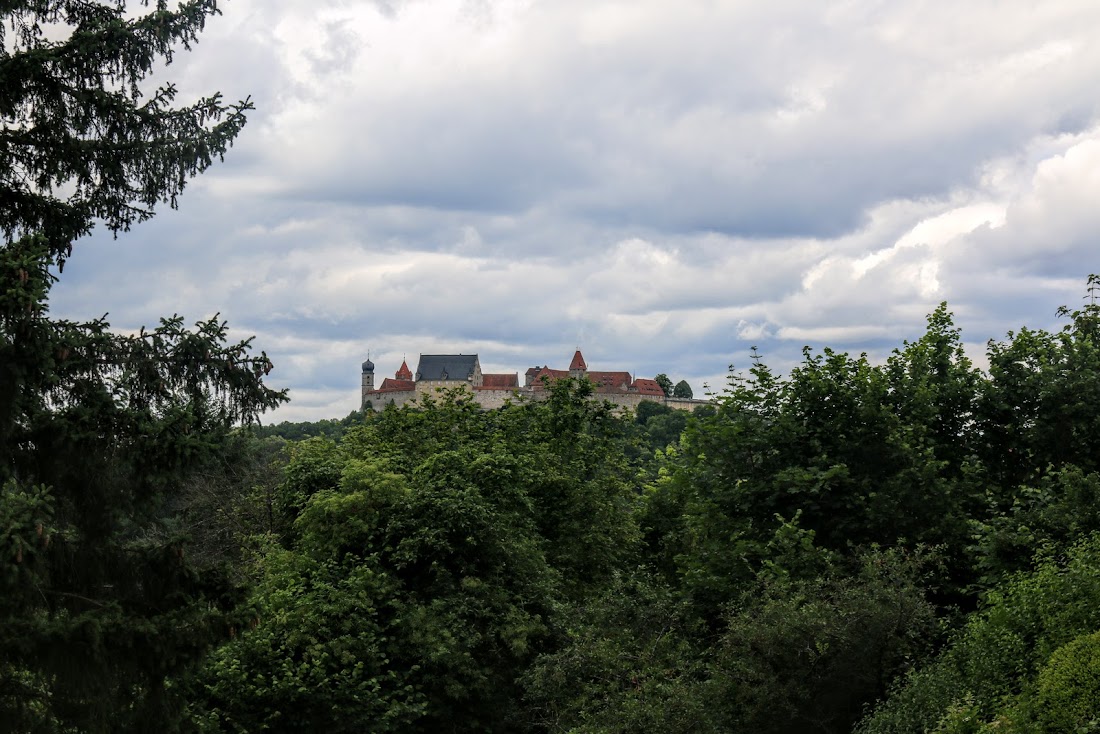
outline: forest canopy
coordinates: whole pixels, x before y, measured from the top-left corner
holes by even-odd
[[[1094,298],[1100,277],[1088,276],[1086,306],[1063,310],[1060,331],[1021,329],[988,344],[985,370],[971,363],[946,303],[929,315],[925,333],[877,364],[864,355],[806,348],[798,367],[781,376],[756,352],[710,404],[689,415],[647,402],[630,414],[598,400],[585,380],[561,379],[541,399],[483,412],[462,391],[438,393],[422,405],[261,431],[251,424],[287,397],[263,384],[273,365],[215,316],[188,327],[178,315],[131,334],[119,334],[104,320],[53,319],[47,297],[79,240],[98,223],[120,233],[176,201],[188,181],[222,156],[244,124],[250,101],[225,104],[217,94],[178,105],[174,86],[146,87],[151,70],[192,45],[217,7],[214,0],[137,4],[45,0],[4,5],[0,30],[0,454],[0,726],[16,732],[221,731],[440,732],[1095,732],[1100,714],[1100,309]],[[664,391],[691,393],[662,374]]]
[[[461,392],[442,393],[419,409],[394,408],[333,422],[285,428],[303,438],[279,443],[270,488],[242,485],[218,504],[251,506],[268,495],[273,515],[228,537],[251,590],[249,626],[213,653],[191,685],[192,718],[210,731],[315,728],[336,730],[597,732],[614,731],[895,732],[1080,731],[1097,717],[1094,671],[1100,588],[1093,578],[1100,520],[1095,435],[1099,306],[1070,311],[1060,332],[1022,329],[988,345],[989,370],[972,365],[946,304],[930,314],[924,336],[900,345],[883,364],[833,350],[809,350],[789,375],[777,375],[755,354],[747,370],[734,370],[713,404],[689,416],[654,404],[627,415],[595,400],[584,381],[561,380],[546,399],[483,412]]]

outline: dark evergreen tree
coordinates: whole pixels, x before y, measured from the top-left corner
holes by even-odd
[[[226,105],[218,93],[184,106],[172,106],[178,91],[170,83],[145,96],[141,86],[156,64],[170,63],[177,48],[190,49],[208,18],[218,12],[216,0],[187,0],[169,12],[167,0],[159,0],[145,12],[128,12],[126,0],[19,0],[2,5],[0,30],[0,224],[8,244],[26,235],[43,236],[50,258],[60,265],[71,253],[73,241],[90,232],[97,218],[116,233],[150,217],[157,202],[174,206],[187,181],[222,156],[244,124],[248,101]]]
[[[190,473],[218,453],[230,429],[286,399],[261,382],[272,366],[266,355],[252,356],[249,342],[228,343],[226,325],[216,317],[188,329],[179,316],[132,335],[115,334],[104,319],[80,323],[49,318],[47,296],[76,239],[90,232],[96,219],[117,232],[151,216],[156,203],[174,204],[189,177],[202,171],[224,152],[243,124],[248,101],[225,106],[217,95],[176,108],[171,84],[152,92],[142,83],[155,66],[195,42],[207,18],[217,12],[215,0],[193,0],[170,12],[163,0],[128,9],[124,1],[27,0],[4,4],[0,14],[0,274],[0,723],[15,731],[147,731],[172,729],[182,705],[168,679],[187,670],[213,642],[229,633],[234,591],[222,573],[194,569],[172,524],[173,504]]]

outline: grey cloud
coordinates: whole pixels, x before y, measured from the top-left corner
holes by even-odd
[[[226,162],[192,183],[177,212],[166,212],[115,241],[102,232],[79,244],[53,297],[55,314],[88,318],[110,311],[119,328],[132,328],[177,311],[194,320],[218,311],[276,360],[276,383],[291,387],[296,400],[274,419],[333,417],[355,407],[359,363],[368,347],[390,371],[403,353],[480,350],[483,363],[520,371],[535,363],[564,364],[579,345],[591,363],[650,376],[661,371],[720,388],[729,362],[745,368],[754,343],[780,371],[797,363],[803,342],[884,356],[903,339],[920,336],[925,314],[948,299],[969,342],[979,344],[1023,323],[1049,327],[1058,303],[1078,303],[1096,232],[1095,90],[1100,62],[1088,31],[1100,18],[1092,3],[915,3],[751,4],[638,2],[627,8],[593,2],[469,3],[451,12],[425,3],[234,0],[194,51],[168,69],[188,92],[222,88],[230,99],[254,93],[258,108]],[[1005,210],[1004,224],[967,224],[925,241],[911,232],[955,210],[982,203]]]

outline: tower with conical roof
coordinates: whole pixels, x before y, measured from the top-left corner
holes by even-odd
[[[571,378],[582,379],[586,376],[587,370],[587,366],[580,350],[577,348],[569,367],[569,374]]]
[[[413,375],[404,358],[401,365],[395,374],[395,378],[398,380],[402,380],[409,381],[413,380]]]

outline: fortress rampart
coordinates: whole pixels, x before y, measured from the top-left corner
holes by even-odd
[[[558,370],[547,367],[535,367],[526,371],[524,385],[519,385],[518,374],[482,374],[478,355],[421,355],[415,376],[404,361],[393,378],[386,378],[377,389],[374,385],[374,365],[369,359],[362,365],[362,409],[381,410],[390,405],[400,406],[417,404],[426,396],[457,388],[471,392],[474,401],[487,410],[503,407],[508,402],[543,399],[547,395],[546,385],[555,380],[568,378],[587,379],[596,387],[592,399],[608,401],[624,410],[634,411],[643,402],[656,402],[677,410],[690,411],[711,401],[669,397],[655,380],[643,378],[633,379],[628,372],[611,372],[589,371],[579,349],[575,354],[568,370]]]

